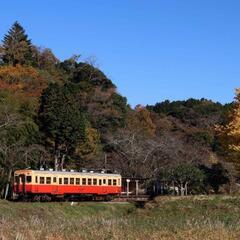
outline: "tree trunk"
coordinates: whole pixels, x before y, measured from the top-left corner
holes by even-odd
[[[63,169],[64,164],[65,160],[65,156],[67,155],[63,154],[61,158],[60,170],[62,171]]]
[[[181,182],[180,186],[181,196],[185,196],[184,195],[183,183]]]
[[[54,158],[54,170],[57,171],[58,171],[58,155],[56,151]]]
[[[55,142],[55,151],[54,155],[55,153],[54,158],[54,170],[57,171],[59,170],[59,164],[60,152],[58,143]]]
[[[186,181],[185,186],[185,194],[187,197],[188,193],[188,183]]]
[[[5,191],[4,199],[7,199],[9,193],[9,189],[11,180],[12,170],[9,170],[7,182],[6,186]]]
[[[177,195],[175,193],[176,189],[175,191],[175,185],[174,181],[172,182],[173,186],[173,195]]]

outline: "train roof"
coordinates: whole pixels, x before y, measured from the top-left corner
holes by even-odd
[[[28,169],[25,169],[21,170],[16,170],[15,173],[21,173],[26,172],[30,173],[45,174],[49,174],[72,175],[78,175],[95,176],[106,176],[117,177],[121,177],[121,175],[116,173],[109,173],[103,172],[105,173],[95,172],[91,172],[73,171],[62,171],[44,170],[36,170]]]

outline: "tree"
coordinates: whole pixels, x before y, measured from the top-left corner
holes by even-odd
[[[60,62],[50,49],[46,48],[36,47],[38,46],[32,46],[33,59],[33,63],[32,66],[38,69],[42,76],[49,82],[63,83],[66,82],[67,77],[65,73],[59,68],[59,64]]]
[[[40,97],[41,94],[43,89],[46,88],[48,83],[46,79],[42,76],[38,70],[30,66],[25,66],[17,65],[15,66],[4,66],[0,67],[0,89],[2,90],[6,90],[23,96],[27,98],[36,98]]]
[[[172,167],[172,168],[165,170],[166,171],[162,173],[161,179],[163,176],[165,181],[166,180],[172,183],[174,191],[175,191],[175,186],[176,188],[181,191],[179,192],[182,196],[184,195],[188,195],[190,189],[192,189],[195,187],[199,188],[199,187],[203,182],[205,178],[204,172],[195,166],[191,164],[182,163]]]
[[[119,128],[114,132],[110,132],[107,137],[107,143],[104,149],[109,152],[113,152],[117,155],[116,159],[112,162],[112,166],[126,176],[133,177],[149,177],[147,169],[149,167],[148,162],[151,154],[162,144],[157,142],[153,139],[154,135],[155,127],[151,120],[149,111],[147,109],[138,106],[135,111],[128,109],[127,113],[125,127]]]
[[[227,175],[228,173],[226,169],[224,169],[223,165],[220,163],[215,163],[211,167],[203,166],[205,165],[199,167],[205,173],[206,177],[205,181],[205,185],[208,185],[213,189],[214,193],[218,194],[220,186],[226,184],[230,181]]]
[[[217,102],[216,103],[209,100],[203,98],[199,100],[191,98],[185,101],[173,101],[171,102],[168,100],[156,104],[152,106],[147,106],[147,110],[148,109],[157,113],[161,116],[172,116],[179,119],[183,122],[194,126],[205,127],[211,127],[218,119],[222,112],[226,106],[224,106]]]
[[[79,142],[76,147],[75,154],[74,154],[76,158],[79,158],[83,160],[85,160],[81,163],[86,167],[94,168],[92,167],[101,168],[101,162],[98,160],[102,157],[101,152],[102,154],[102,149],[99,132],[95,129],[88,126],[86,129],[85,134],[86,136],[84,140]]]
[[[31,64],[32,62],[32,49],[31,40],[28,39],[28,37],[23,28],[18,22],[15,22],[11,28],[8,32],[4,37],[2,48],[3,50],[2,59],[1,59],[4,64],[16,66],[18,64],[24,65],[25,64]]]
[[[237,170],[240,171],[240,118],[240,89],[236,89],[236,95],[232,110],[228,114],[226,123],[222,125],[218,124],[215,128],[218,136],[222,144],[224,150],[226,151],[227,155],[227,159],[232,162],[233,162],[236,167]]]
[[[0,93],[0,142],[0,193],[5,189],[5,198],[8,194],[8,191],[12,176],[13,171],[18,168],[33,167],[39,167],[39,162],[43,156],[45,162],[46,153],[44,148],[39,145],[39,135],[38,126],[34,122],[32,118],[24,111],[22,111],[22,104],[26,104],[20,100],[22,98],[16,98],[16,96],[8,92],[1,90]]]
[[[12,100],[10,96],[9,98],[10,93],[6,91],[1,90],[0,93],[0,131],[5,128],[11,126],[15,126],[19,124],[22,120],[21,116],[15,111],[15,104]]]
[[[85,116],[81,110],[79,105],[76,99],[76,95],[79,89],[75,84],[70,83],[62,86],[57,84],[50,84],[48,88],[44,91],[41,100],[38,118],[41,131],[43,132],[45,136],[47,145],[50,145],[54,154],[55,158],[55,169],[63,168],[65,157],[69,155],[74,152],[77,146],[80,142],[84,142],[86,138],[86,129],[88,126],[88,122]]]
[[[32,49],[34,61],[34,66],[38,67],[38,68],[47,70],[52,71],[53,68],[56,68],[57,64],[60,62],[49,48],[42,48],[34,46],[33,45]]]
[[[77,62],[79,56],[75,56],[70,59],[60,63],[60,68],[64,71],[67,76],[68,80],[78,85],[80,90],[78,96],[78,100],[82,107],[88,112],[89,120],[94,128],[96,128],[101,134],[101,138],[104,138],[105,133],[116,129],[123,126],[126,114],[127,106],[127,100],[119,94],[117,92],[116,87],[112,82],[103,72],[93,65],[89,63],[83,62]]]

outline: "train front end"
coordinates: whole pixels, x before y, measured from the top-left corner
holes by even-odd
[[[14,172],[14,176],[13,193],[13,199],[16,199],[23,198],[32,192],[32,170],[18,170]]]

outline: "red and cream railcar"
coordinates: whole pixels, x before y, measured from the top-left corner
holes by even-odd
[[[15,198],[25,197],[30,198],[37,200],[47,199],[48,200],[52,198],[89,196],[98,197],[102,196],[107,197],[119,195],[121,192],[121,175],[117,174],[102,173],[86,172],[76,172],[54,171],[34,170],[30,170],[19,170],[15,171],[14,176],[14,188],[13,190]]]

